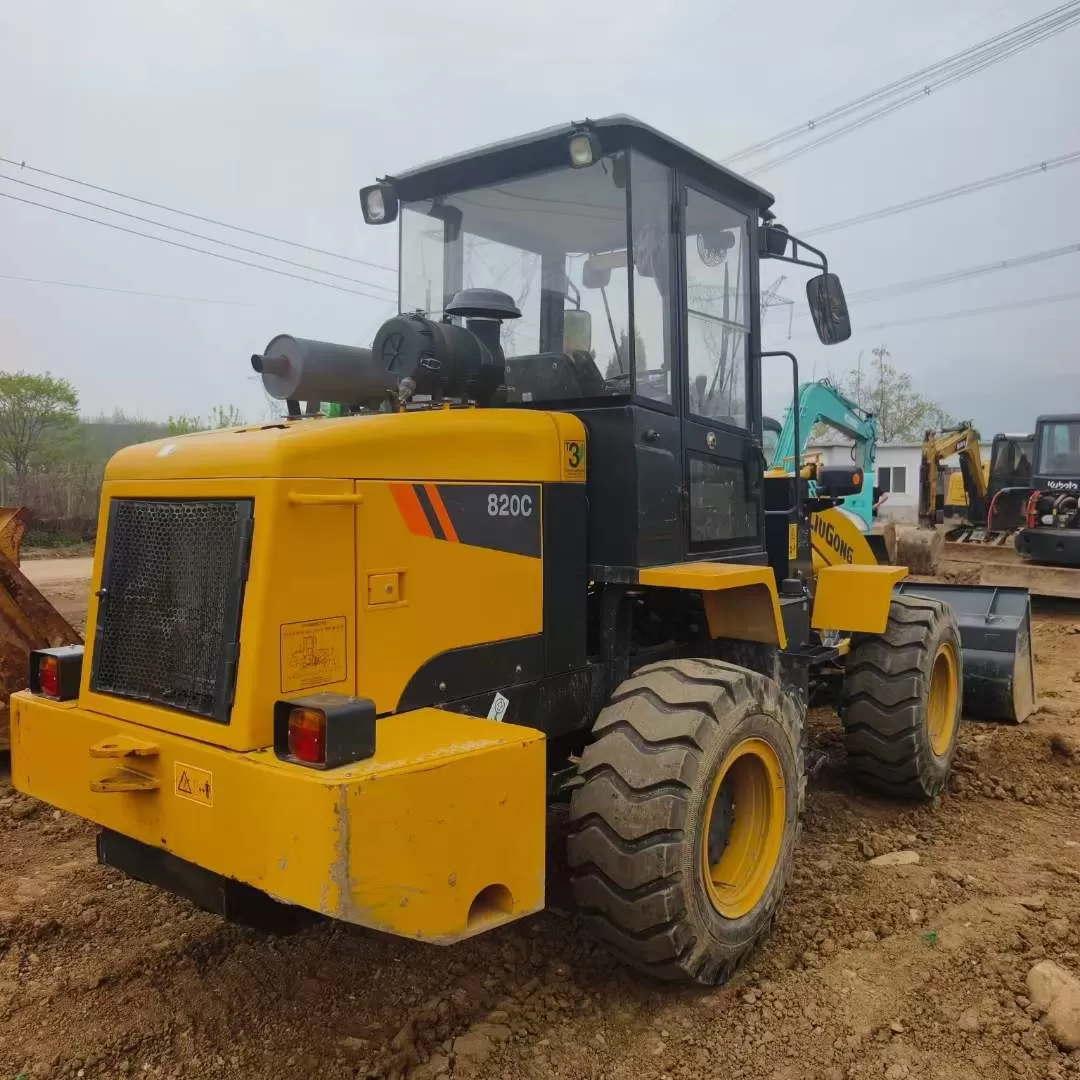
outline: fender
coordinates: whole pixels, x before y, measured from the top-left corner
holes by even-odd
[[[812,554],[812,563],[815,574],[823,567],[841,565],[876,565],[877,561],[866,538],[850,516],[837,506],[810,516],[810,535]]]

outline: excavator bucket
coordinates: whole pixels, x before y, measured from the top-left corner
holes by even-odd
[[[889,561],[895,565],[906,566],[912,574],[932,575],[938,572],[944,541],[944,534],[936,528],[908,526],[891,526],[893,540],[890,546],[889,533],[886,534],[886,545],[889,551]]]
[[[9,746],[8,704],[11,693],[27,687],[29,654],[34,649],[82,643],[81,638],[52,605],[24,575],[16,562],[2,551],[4,534],[0,533],[0,751]],[[17,554],[17,540],[13,552]]]
[[[949,604],[958,622],[963,654],[963,713],[970,719],[1015,723],[1022,722],[1033,711],[1035,704],[1035,680],[1031,625],[1030,594],[1026,588],[940,584],[906,580],[898,583],[897,592],[939,599]]]

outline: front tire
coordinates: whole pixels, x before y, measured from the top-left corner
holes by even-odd
[[[801,746],[802,711],[771,679],[727,663],[705,659],[668,661],[643,667],[619,687],[594,724],[595,741],[584,751],[579,766],[580,784],[571,797],[568,853],[572,890],[581,918],[591,932],[632,965],[660,978],[714,984],[727,980],[770,928],[790,874],[806,784]]]
[[[947,781],[956,751],[963,693],[962,655],[958,627],[949,607],[941,601],[913,595],[893,596],[886,631],[881,635],[858,637],[848,656],[841,695],[840,715],[845,735],[849,768],[865,783],[889,795],[927,800],[940,792]]]

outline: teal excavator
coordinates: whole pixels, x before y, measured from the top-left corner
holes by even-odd
[[[794,407],[788,407],[783,424],[772,426],[777,437],[771,459],[771,468],[791,472],[796,455],[803,461],[807,442],[815,426],[822,425],[852,441],[851,456],[853,466],[862,470],[864,482],[859,493],[839,499],[839,508],[854,522],[861,533],[867,535],[871,532],[873,500],[874,457],[878,430],[873,414],[859,406],[844,394],[829,379],[805,383],[799,387],[797,428],[802,445],[795,447],[796,429]]]
[[[764,450],[770,476],[798,473],[804,482],[806,499],[816,498],[815,474],[820,466],[807,459],[806,448],[813,429],[820,424],[851,440],[852,469],[862,471],[863,482],[859,493],[834,500],[809,517],[813,572],[842,563],[868,564],[891,561],[884,538],[872,532],[874,460],[878,430],[873,414],[857,405],[828,380],[800,384],[796,409],[789,406],[782,424],[766,416]],[[951,606],[960,626],[963,654],[965,714],[978,719],[1021,722],[1034,708],[1035,695],[1029,595],[1027,588],[1001,588],[909,579],[898,584],[897,591],[942,599]]]

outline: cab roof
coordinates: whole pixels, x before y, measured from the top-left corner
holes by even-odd
[[[488,145],[388,176],[384,179],[393,185],[399,199],[406,202],[431,198],[569,165],[567,144],[572,135],[585,131],[593,132],[605,154],[634,149],[672,168],[747,210],[765,211],[775,202],[772,194],[705,156],[637,119],[626,115],[616,115],[600,119],[564,124]]]

